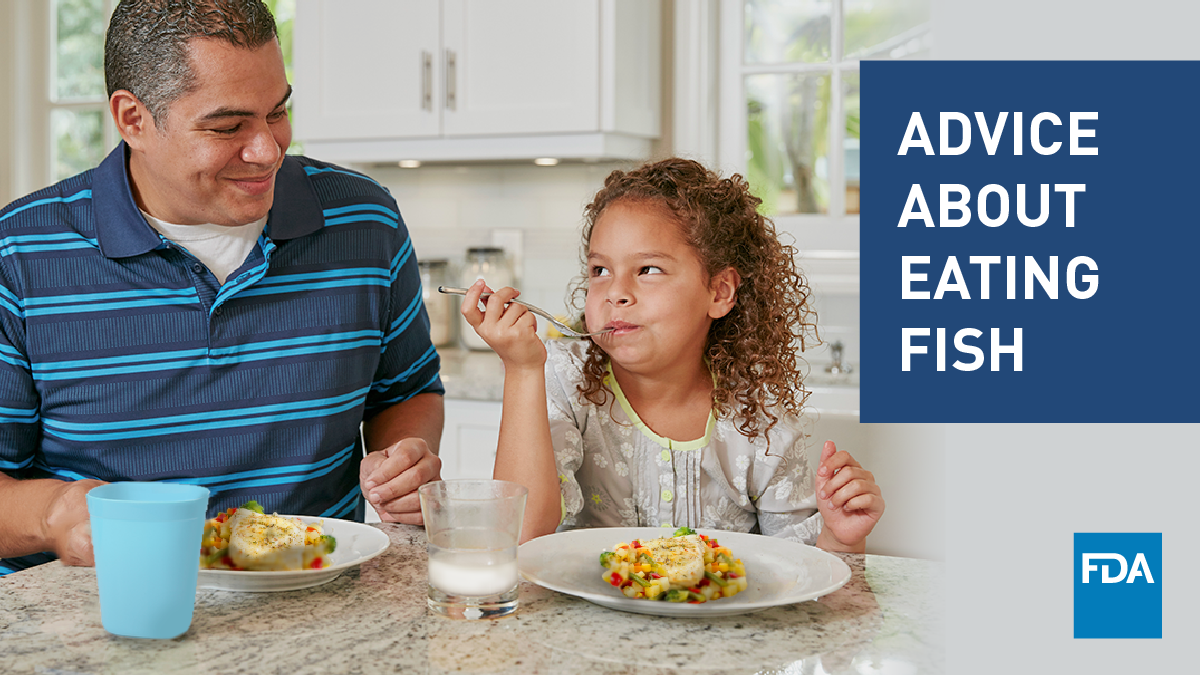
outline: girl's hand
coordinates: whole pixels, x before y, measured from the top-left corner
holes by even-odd
[[[847,552],[865,552],[865,537],[871,532],[885,510],[885,504],[872,473],[866,470],[846,451],[837,451],[834,441],[825,441],[816,478],[817,504],[824,521],[824,527],[817,540],[817,545],[823,549]]]
[[[531,368],[542,369],[546,359],[546,349],[536,333],[536,318],[526,307],[517,303],[508,304],[520,292],[508,286],[495,292],[486,301],[486,312],[478,308],[481,294],[489,290],[483,280],[478,280],[469,288],[460,308],[461,314],[486,343],[499,355],[507,368]]]

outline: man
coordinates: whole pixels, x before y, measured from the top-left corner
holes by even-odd
[[[443,422],[442,388],[421,297],[416,259],[397,206],[386,190],[365,176],[309,159],[283,156],[292,136],[285,108],[290,93],[272,16],[258,0],[123,0],[113,13],[105,46],[105,70],[112,116],[123,141],[99,167],[19,200],[0,212],[0,514],[0,574],[58,557],[68,564],[93,564],[85,492],[106,480],[160,480],[199,484],[211,489],[210,515],[254,498],[270,512],[363,519],[365,495],[386,522],[422,523],[415,488],[440,476],[437,448]]]

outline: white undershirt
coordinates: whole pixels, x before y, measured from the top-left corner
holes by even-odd
[[[205,265],[214,275],[221,284],[239,267],[243,264],[256,243],[265,226],[267,217],[241,226],[223,226],[214,224],[192,225],[180,225],[165,222],[142,211],[149,224],[163,236],[179,245]]]

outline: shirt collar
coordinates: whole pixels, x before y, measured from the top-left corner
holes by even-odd
[[[325,223],[322,207],[303,165],[300,160],[292,156],[286,156],[275,178],[274,201],[264,233],[274,240],[285,240],[299,238],[313,233],[323,228]]]
[[[110,258],[137,256],[163,246],[162,238],[144,219],[133,198],[128,171],[129,147],[122,140],[96,169],[93,176],[92,196],[97,236],[102,254]],[[320,203],[300,161],[290,156],[285,158],[276,176],[275,199],[264,233],[275,240],[295,239],[315,232],[325,225]]]
[[[123,140],[102,162],[93,175],[92,198],[97,236],[102,254],[110,258],[130,257],[148,252],[163,245],[162,239],[149,225],[142,216],[134,200],[127,171],[128,145]]]

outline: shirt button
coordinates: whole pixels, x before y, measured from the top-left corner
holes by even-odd
[[[223,312],[223,307],[217,307],[213,312],[214,315],[218,316],[222,314]]]
[[[673,496],[672,492],[669,490],[663,490],[661,495],[663,500],[668,502],[672,500]]]
[[[198,263],[192,266],[192,271],[197,274],[200,274],[204,272],[204,266]]]
[[[671,460],[671,454],[669,450],[663,449],[660,454],[661,460],[665,462]]]

